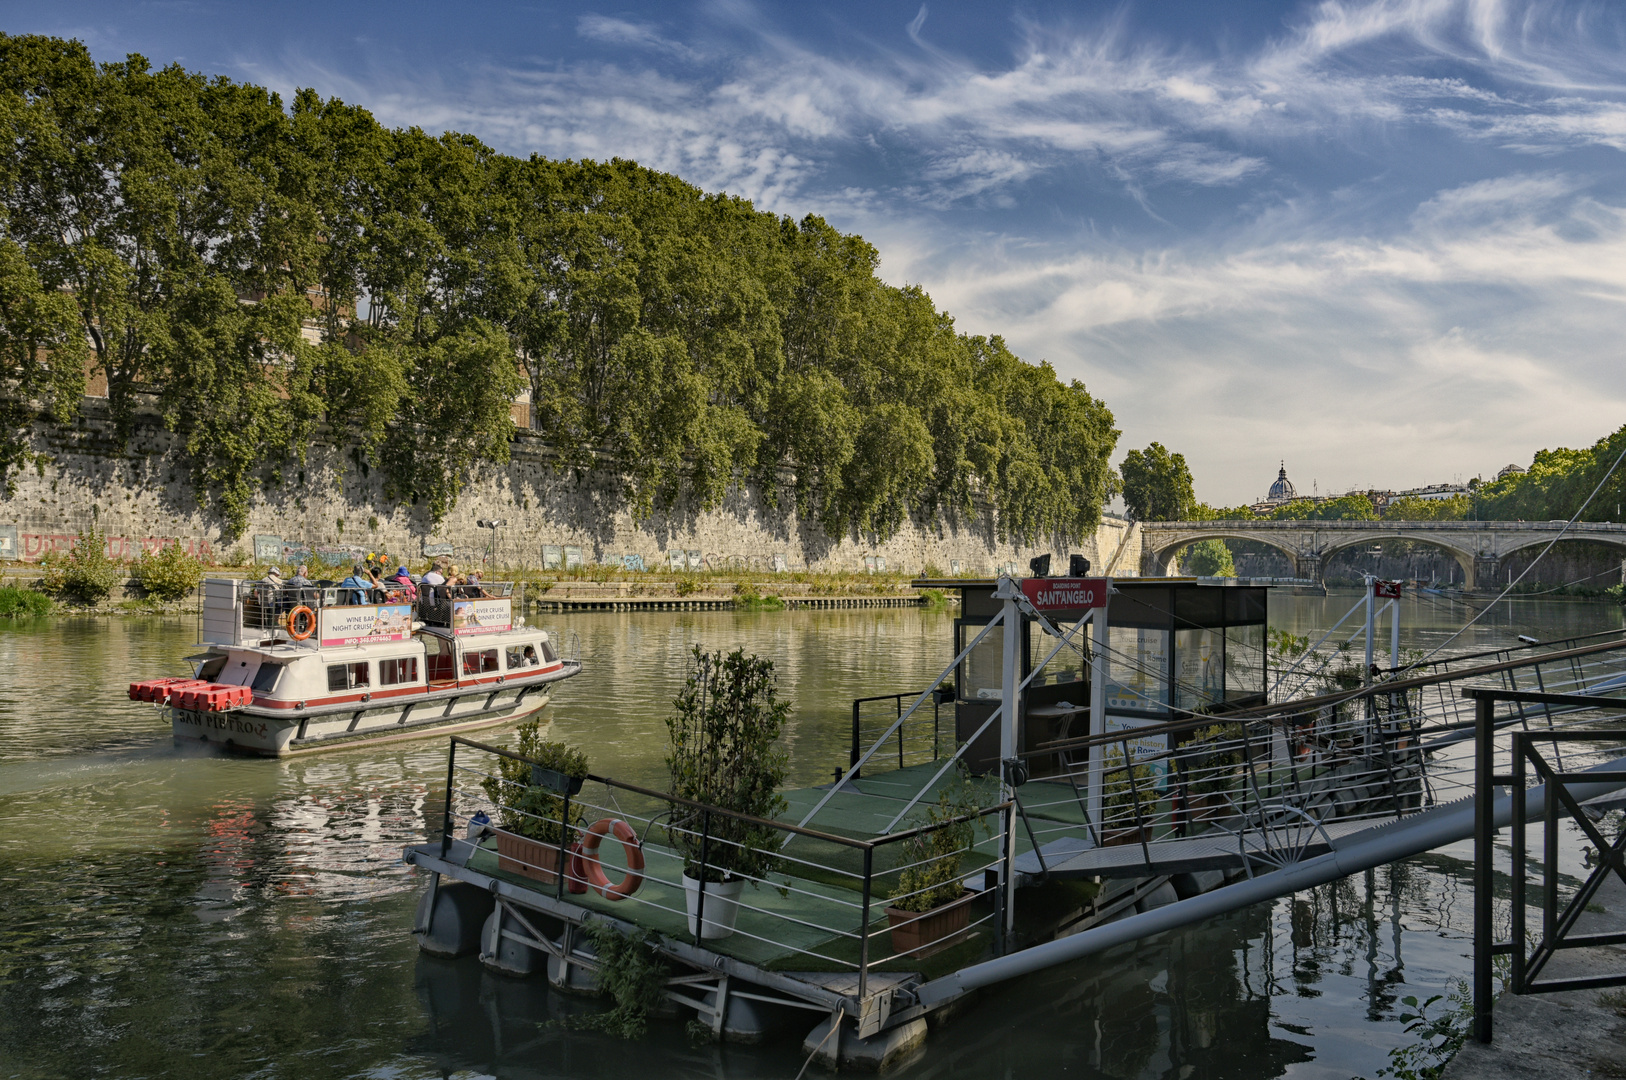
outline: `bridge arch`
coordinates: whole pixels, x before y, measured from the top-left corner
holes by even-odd
[[[1433,534],[1413,532],[1397,529],[1355,533],[1330,544],[1322,550],[1322,570],[1337,554],[1384,540],[1400,540],[1424,544],[1442,551],[1451,557],[1463,571],[1465,585],[1472,588],[1475,584],[1478,554],[1474,549],[1458,544],[1451,543]]]
[[[1244,526],[1229,528],[1216,521],[1214,527],[1180,532],[1174,538],[1146,548],[1147,560],[1156,570],[1156,574],[1148,576],[1169,576],[1170,565],[1179,551],[1195,543],[1213,539],[1257,542],[1273,548],[1282,553],[1296,569],[1299,564],[1302,552],[1271,534],[1248,529]]]

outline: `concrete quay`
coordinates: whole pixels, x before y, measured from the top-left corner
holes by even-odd
[[[1604,1077],[1626,1077],[1626,987],[1613,990],[1582,990],[1520,995],[1504,990],[1493,1011],[1493,1042],[1481,1045],[1470,1038],[1442,1072],[1441,1080],[1597,1080]],[[1542,978],[1563,978],[1626,973],[1626,944],[1560,951],[1542,972]],[[1603,911],[1588,910],[1577,923],[1576,934],[1626,933],[1626,886],[1613,877],[1602,885],[1594,902]],[[1539,914],[1532,909],[1532,928],[1540,928]]]

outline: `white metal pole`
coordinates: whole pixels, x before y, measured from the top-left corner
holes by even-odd
[[[1018,602],[1020,590],[1011,577],[1001,576],[995,597],[1003,600],[1003,643],[1002,708],[1000,748],[1001,802],[1012,801],[1014,788],[1010,784],[1006,764],[1017,757],[1020,718],[1020,652],[1024,620]],[[1007,941],[1014,928],[1015,872],[1007,874],[1004,913]],[[1014,851],[1017,815],[1011,812],[1007,817],[1007,850]]]
[[[1365,658],[1363,677],[1363,685],[1370,685],[1372,681],[1371,676],[1374,654],[1374,627],[1375,615],[1374,604],[1375,576],[1368,574],[1365,578],[1366,589],[1365,606],[1364,652]]]
[[[1400,602],[1398,598],[1390,603],[1392,615],[1391,632],[1391,669],[1397,671],[1399,667],[1400,651]]]
[[[1092,638],[1089,728],[1091,737],[1104,735],[1106,730],[1105,708],[1109,665],[1108,655],[1109,639],[1108,608],[1105,603],[1094,612],[1092,622]],[[1096,832],[1096,841],[1100,841],[1102,802],[1104,745],[1094,745],[1089,750],[1087,803],[1090,828]],[[1110,600],[1112,582],[1109,578],[1106,583],[1107,600]]]

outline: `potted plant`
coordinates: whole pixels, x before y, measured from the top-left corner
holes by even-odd
[[[894,901],[885,908],[894,953],[922,959],[947,949],[967,937],[971,902],[976,894],[963,889],[961,863],[975,841],[977,808],[969,783],[963,783],[956,792],[943,791],[936,803],[927,806],[920,830],[902,843],[904,869],[900,872]]]
[[[1142,842],[1149,828],[1141,822],[1151,814],[1151,803],[1155,801],[1154,784],[1156,772],[1149,764],[1133,764],[1126,769],[1122,751],[1114,747],[1104,758],[1102,805],[1101,840],[1103,847]],[[1141,819],[1137,819],[1137,804]]]
[[[498,774],[482,780],[482,787],[497,809],[499,827],[496,831],[499,870],[525,875],[546,884],[557,883],[562,849],[568,845],[583,816],[580,804],[571,803],[566,822],[566,794],[578,792],[589,767],[583,750],[542,739],[540,721],[532,720],[518,726],[515,752],[529,761],[500,756],[497,760]]]
[[[692,802],[768,821],[788,807],[777,791],[785,776],[787,756],[778,743],[791,703],[778,699],[773,663],[737,649],[726,656],[694,646],[690,673],[668,719],[671,794]],[[739,895],[746,880],[759,881],[774,867],[784,834],[775,828],[673,802],[669,836],[684,859],[683,881],[691,933],[698,939],[726,937],[733,932]]]
[[[1196,730],[1185,747],[1192,752],[1188,759],[1186,791],[1187,809],[1192,821],[1207,821],[1227,816],[1231,809],[1231,796],[1237,789],[1242,779],[1241,770],[1244,760],[1241,744],[1244,732],[1241,724],[1233,722],[1216,724]]]

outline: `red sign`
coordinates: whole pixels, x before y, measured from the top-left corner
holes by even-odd
[[[1022,592],[1037,610],[1042,612],[1099,608],[1107,605],[1108,579],[1064,578],[1029,578],[1021,581]]]
[[[1402,591],[1402,581],[1391,581],[1377,580],[1373,582],[1374,598],[1400,600]]]

